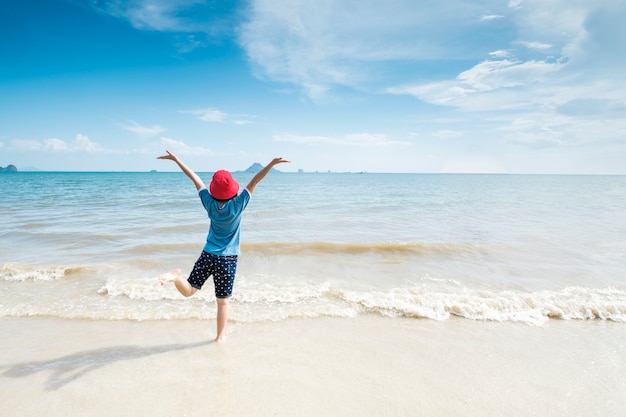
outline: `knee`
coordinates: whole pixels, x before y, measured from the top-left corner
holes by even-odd
[[[188,298],[189,297],[193,296],[197,291],[197,289],[193,287],[188,287],[190,288],[187,288],[182,291],[180,291],[183,296]]]
[[[228,298],[217,298],[217,303],[218,307],[224,307],[228,306],[229,300]]]

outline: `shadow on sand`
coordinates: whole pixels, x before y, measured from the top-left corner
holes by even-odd
[[[106,348],[79,352],[48,361],[39,361],[0,366],[3,377],[14,378],[26,377],[39,372],[52,371],[45,384],[46,390],[56,390],[94,370],[117,362],[142,358],[154,355],[194,348],[211,344],[214,341],[204,341],[187,344],[172,344],[149,347],[125,346]]]

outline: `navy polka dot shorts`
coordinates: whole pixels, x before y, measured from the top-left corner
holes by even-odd
[[[194,265],[194,267],[188,279],[188,281],[192,287],[199,290],[212,274],[215,287],[215,292],[216,298],[227,298],[231,297],[235,278],[237,262],[237,256],[219,256],[203,251]]]

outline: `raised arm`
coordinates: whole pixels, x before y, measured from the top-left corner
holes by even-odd
[[[246,188],[251,194],[255,191],[256,186],[270,171],[276,164],[292,162],[284,159],[280,157],[279,158],[275,158],[267,165],[253,177],[246,187]]]
[[[194,171],[189,168],[179,159],[174,154],[167,150],[166,149],[167,154],[159,157],[156,159],[161,159],[170,160],[174,161],[187,176],[191,179],[195,186],[197,190],[204,188],[206,187],[202,180]]]

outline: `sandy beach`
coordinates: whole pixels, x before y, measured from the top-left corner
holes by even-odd
[[[532,416],[622,416],[626,405],[626,326],[618,323],[554,321],[543,327],[509,323],[477,322],[457,318],[444,322],[364,316],[351,319],[323,318],[256,323],[230,323],[228,340],[219,344],[211,341],[215,330],[213,321],[88,321],[45,318],[4,318],[0,321],[3,337],[0,343],[0,415],[5,416],[339,416]]]

